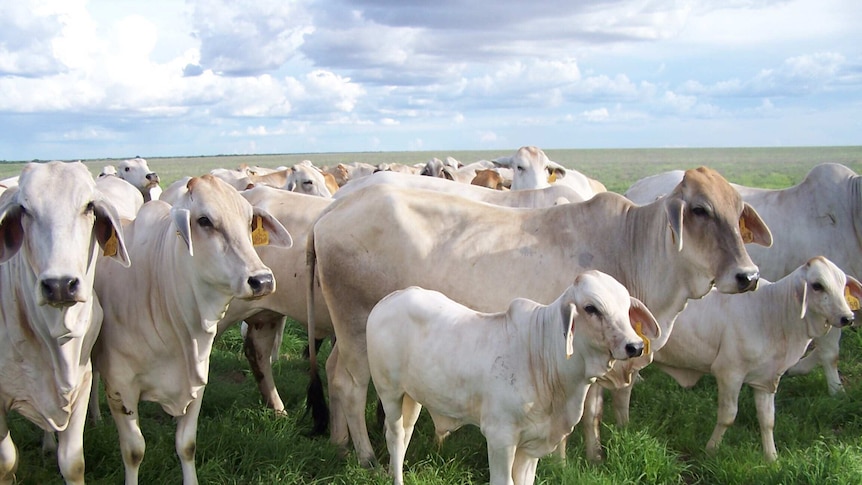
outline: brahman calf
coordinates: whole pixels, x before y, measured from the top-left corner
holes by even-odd
[[[274,291],[275,283],[272,271],[262,263],[252,244],[269,244],[289,247],[292,243],[290,236],[279,222],[264,210],[255,208],[227,183],[210,175],[191,178],[172,206],[160,200],[144,204],[136,219],[125,227],[132,268],[126,269],[109,260],[101,260],[97,266],[95,288],[104,309],[104,324],[93,351],[93,364],[104,380],[107,400],[118,431],[127,484],[137,483],[139,466],[144,457],[145,443],[140,428],[137,403],[142,400],[158,402],[168,414],[177,418],[176,447],[182,466],[184,484],[197,484],[194,459],[197,421],[208,375],[209,359],[218,324],[232,300],[260,298]]]
[[[21,173],[18,186],[7,189],[0,197],[0,355],[0,483],[15,483],[18,455],[7,426],[6,415],[14,409],[47,432],[53,447],[53,431],[59,432],[58,464],[66,483],[84,483],[83,432],[92,377],[90,352],[102,323],[102,310],[93,290],[98,245],[102,247],[105,255],[118,260],[117,266],[129,266],[129,261],[119,219],[114,208],[99,191],[87,168],[81,163],[50,162],[43,164],[29,163]]]
[[[692,387],[703,374],[715,374],[718,386],[718,419],[706,450],[716,450],[726,429],[735,421],[739,391],[744,382],[753,388],[765,459],[772,462],[778,457],[773,438],[774,418],[774,397],[781,376],[801,358],[811,340],[824,335],[833,327],[843,327],[854,322],[853,310],[847,300],[855,300],[854,307],[862,296],[862,285],[824,257],[815,257],[774,284],[761,280],[757,291],[729,296],[712,291],[702,299],[691,301],[677,319],[677,324],[665,346],[655,354],[655,363],[685,387]]]
[[[538,459],[554,450],[581,419],[587,389],[595,379],[607,373],[615,361],[642,355],[646,339],[656,339],[660,333],[657,321],[646,307],[611,276],[594,270],[581,273],[562,295],[546,306],[525,298],[514,299],[506,311],[498,313],[478,313],[435,291],[414,287],[392,293],[375,305],[368,318],[367,339],[371,376],[386,413],[386,439],[390,457],[390,471],[396,484],[402,484],[404,456],[422,405],[428,409],[440,440],[464,424],[478,425],[487,440],[491,484],[533,484]]]

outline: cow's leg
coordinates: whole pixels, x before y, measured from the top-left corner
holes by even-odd
[[[717,422],[713,432],[706,446],[707,452],[714,452],[718,448],[727,429],[734,423],[738,408],[738,397],[743,381],[743,379],[734,375],[726,376],[716,375],[718,391],[718,399]]]
[[[330,377],[331,387],[330,402],[334,401],[337,397],[347,422],[349,436],[353,443],[360,465],[364,467],[371,467],[377,463],[367,430],[365,411],[367,400],[368,385],[371,379],[367,353],[365,335],[355,335],[353,340],[348,342],[340,338],[336,344],[339,348],[339,354],[334,375]]]
[[[274,352],[276,338],[279,328],[283,328],[285,317],[279,314],[267,311],[262,311],[246,319],[247,329],[243,344],[245,354],[266,406],[272,409],[278,414],[285,414],[285,408],[274,382],[271,357]]]
[[[57,450],[57,441],[55,432],[50,430],[45,430],[43,434],[41,449],[43,455],[49,455],[55,453]]]
[[[773,433],[774,427],[774,399],[775,393],[754,389],[754,395],[763,448],[764,458],[769,462],[774,462],[777,458],[777,451],[775,446]]]
[[[514,485],[513,478],[513,469],[516,451],[516,447],[514,444],[498,445],[500,444],[492,445],[494,437],[489,436],[487,445],[488,449],[488,457],[490,472],[490,485]]]
[[[89,398],[89,409],[88,414],[92,423],[97,425],[101,420],[101,413],[99,401],[99,395],[100,375],[97,371],[93,370],[92,375],[92,383]]]
[[[175,438],[175,447],[181,463],[184,485],[198,485],[195,462],[197,425],[204,393],[204,388],[201,389],[197,397],[191,401],[184,415],[177,417],[177,426]]]
[[[520,449],[517,449],[515,453],[512,472],[512,476],[514,485],[532,485],[535,481],[536,470],[539,459],[529,456]]]
[[[422,408],[421,404],[417,402],[409,395],[404,395],[402,401],[402,411],[404,431],[404,449],[406,450],[408,446],[415,428],[415,426]]]
[[[584,412],[582,420],[586,455],[587,459],[592,462],[599,462],[603,460],[603,454],[600,435],[600,427],[603,414],[603,388],[598,383],[594,383],[589,386],[585,401]],[[562,456],[565,457],[565,451],[562,449]]]
[[[125,472],[125,483],[129,485],[138,483],[139,468],[143,460],[145,452],[145,440],[140,429],[138,409],[138,396],[129,401],[135,403],[128,407],[124,406],[122,399],[119,393],[114,394],[106,382],[106,393],[108,405],[118,431],[118,436]]]
[[[384,410],[385,416],[384,423],[387,448],[390,455],[389,472],[393,479],[395,485],[403,485],[403,471],[404,457],[406,453],[407,441],[405,438],[405,429],[404,416],[402,412],[404,395],[403,393],[383,392],[380,395],[381,404]]]
[[[334,378],[336,374],[339,362],[339,345],[334,345],[326,362],[326,373],[328,377],[328,389],[330,400],[329,404],[330,408],[330,441],[334,445],[343,453],[347,453],[348,443],[350,438],[347,423],[343,406],[343,401],[337,390],[335,389]]]
[[[11,484],[15,482],[15,474],[17,470],[18,460],[18,454],[17,449],[11,437],[6,418],[5,410],[0,409],[0,484]]]
[[[84,456],[83,435],[88,409],[89,389],[92,382],[92,374],[86,373],[79,397],[72,405],[72,410],[69,423],[66,429],[57,433],[59,443],[57,447],[57,457],[59,468],[67,484],[84,484],[85,462]]]
[[[631,418],[629,412],[634,380],[632,378],[632,383],[623,387],[611,391],[616,423],[615,424],[619,427],[627,426]]]
[[[788,375],[795,375],[806,374],[812,371],[818,364],[822,366],[830,395],[835,395],[844,391],[838,370],[839,348],[840,338],[842,333],[840,328],[833,328],[824,335],[813,340],[815,347],[810,353],[798,362],[787,371]]]

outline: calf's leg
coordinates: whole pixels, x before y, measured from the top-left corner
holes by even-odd
[[[774,393],[758,389],[754,389],[754,396],[760,430],[764,456],[767,462],[774,462],[777,458],[777,451],[775,446],[773,433],[774,427]]]

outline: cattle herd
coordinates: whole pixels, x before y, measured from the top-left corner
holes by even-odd
[[[711,168],[667,172],[642,179],[622,195],[607,191],[602,183],[552,161],[539,148],[527,146],[511,155],[464,165],[451,157],[416,165],[341,164],[318,168],[308,161],[276,169],[242,166],[183,178],[165,187],[141,157],[125,160],[93,177],[82,162],[32,163],[0,186],[0,482],[15,483],[19,455],[7,424],[7,414],[14,410],[45,430],[43,449],[54,452],[65,483],[85,483],[83,434],[88,416],[98,421],[100,383],[117,430],[126,484],[136,484],[146,448],[137,409],[141,401],[155,402],[176,421],[176,446],[184,484],[196,484],[196,433],[213,343],[228,328],[241,324],[248,359],[265,404],[281,414],[285,409],[272,373],[286,316],[307,327],[310,360],[308,401],[317,434],[329,430],[331,443],[347,453],[351,444],[360,465],[378,466],[365,419],[367,387],[372,382],[382,405],[390,474],[397,485],[403,483],[404,456],[422,406],[429,411],[439,440],[466,423],[477,426],[487,441],[491,484],[534,484],[538,459],[555,451],[564,459],[567,436],[582,422],[587,459],[597,462],[605,458],[600,434],[604,394],[608,389],[618,425],[628,423],[631,392],[639,371],[651,362],[687,388],[706,373],[716,377],[718,420],[705,448],[716,449],[735,418],[741,385],[753,387],[765,461],[775,461],[774,399],[781,376],[823,366],[830,394],[843,391],[837,369],[840,328],[853,324],[862,299],[862,228],[857,210],[862,178],[840,164],[818,164],[797,186],[773,191],[731,184]],[[317,344],[328,337],[334,342],[327,363],[327,401],[316,359]]]

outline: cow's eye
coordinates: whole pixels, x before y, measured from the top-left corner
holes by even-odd
[[[812,285],[812,289],[815,291],[820,292],[824,290],[824,286],[820,283],[813,283]]]
[[[601,316],[601,312],[593,305],[588,305],[584,307],[585,312],[590,315],[595,316]]]
[[[125,167],[124,170],[125,172],[129,172],[130,171],[130,167]]]
[[[692,212],[695,216],[704,217],[709,215],[709,213],[707,209],[701,206],[697,206],[692,208]]]
[[[304,186],[305,185],[309,185],[307,186],[313,185],[313,181],[309,180],[305,180],[307,181],[303,181]]]
[[[197,221],[200,226],[206,228],[210,228],[214,227],[212,222],[209,218],[205,216],[201,216]]]

